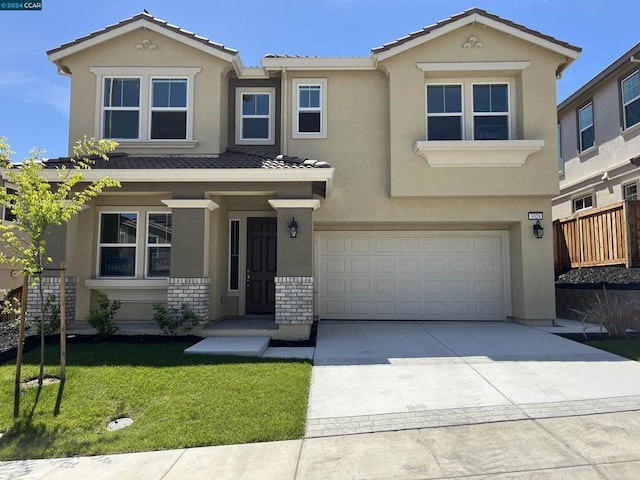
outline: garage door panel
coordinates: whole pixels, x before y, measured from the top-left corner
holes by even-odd
[[[317,305],[320,318],[353,319],[421,319],[444,320],[504,320],[506,313],[506,293],[505,263],[508,256],[505,245],[507,233],[501,232],[319,232],[317,242],[318,294]]]

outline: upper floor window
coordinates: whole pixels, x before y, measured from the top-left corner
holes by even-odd
[[[140,134],[139,130],[140,120],[140,88],[141,82],[140,78],[104,78],[104,84],[103,107],[103,126],[102,133],[104,138],[127,139],[138,139]]]
[[[152,78],[151,132],[150,138],[155,139],[185,139],[187,134],[187,79],[173,78]]]
[[[473,85],[473,104],[474,126],[474,140],[505,140],[509,139],[509,113],[508,90],[507,84],[483,84],[479,85]]]
[[[581,152],[586,150],[594,145],[595,137],[594,132],[593,109],[593,105],[590,101],[587,105],[579,109],[578,114],[579,136],[579,149]]]
[[[468,137],[477,140],[507,140],[511,139],[512,118],[509,83],[495,82],[497,83],[468,83],[458,84],[440,83],[427,85],[427,140],[463,140]]]
[[[624,200],[638,200],[638,191],[637,184],[635,181],[634,183],[628,184],[623,186],[623,194]]]
[[[190,68],[136,67],[95,67],[90,69],[97,77],[101,91],[96,131],[98,138],[110,138],[118,140],[143,142],[172,140],[190,142],[192,137],[193,95],[194,76],[202,69],[198,67]]]
[[[427,85],[427,140],[463,140],[462,90],[462,85]]]
[[[573,199],[573,211],[576,212],[588,209],[593,207],[593,198],[592,194],[589,194]]]
[[[622,87],[623,117],[624,119],[624,130],[636,124],[640,123],[640,69],[621,81]]]
[[[273,98],[275,95],[275,89],[270,87],[265,87],[255,88],[247,87],[236,89],[236,143],[241,144],[245,144],[266,145],[275,143],[274,127]]]
[[[326,138],[326,95],[327,83],[326,79],[294,79],[293,82],[293,130],[292,134],[293,138]]]

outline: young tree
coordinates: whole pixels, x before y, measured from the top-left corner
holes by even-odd
[[[0,137],[0,165],[2,176],[15,187],[15,191],[0,186],[0,203],[10,209],[15,218],[14,222],[0,225],[0,263],[22,266],[24,275],[32,278],[32,286],[38,283],[41,309],[40,322],[41,355],[38,382],[42,385],[44,374],[44,339],[45,303],[41,277],[46,265],[52,261],[46,257],[46,238],[52,226],[65,223],[82,210],[83,205],[98,195],[107,187],[119,187],[121,183],[108,177],[85,184],[83,172],[91,168],[97,159],[108,160],[107,154],[116,148],[117,143],[107,140],[97,140],[85,137],[75,144],[69,166],[57,166],[57,180],[51,181],[44,177],[43,150],[32,149],[29,158],[24,159],[22,163],[11,163],[12,153],[4,137]],[[24,310],[27,305],[20,305]]]

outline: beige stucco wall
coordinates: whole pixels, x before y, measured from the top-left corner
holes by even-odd
[[[69,149],[82,135],[94,136],[99,135],[99,116],[96,112],[96,99],[100,94],[103,85],[89,69],[93,67],[201,67],[201,72],[195,75],[193,121],[193,139],[198,140],[198,145],[193,149],[182,150],[186,153],[218,153],[226,147],[226,112],[227,100],[226,71],[231,67],[228,62],[149,30],[138,29],[101,44],[79,52],[61,60],[61,64],[71,69],[71,93],[69,139]],[[136,148],[136,153],[175,153],[175,149],[157,148]],[[139,50],[135,47],[145,39],[157,46],[156,50]]]
[[[633,127],[627,132],[622,133],[622,127],[619,82],[625,75],[621,73],[610,78],[559,113],[563,160],[563,170],[560,175],[560,196],[553,200],[553,219],[562,218],[572,215],[572,199],[590,193],[594,195],[594,207],[603,207],[623,200],[623,185],[638,181],[640,174],[638,168],[630,164],[629,160],[640,152],[640,128]],[[595,138],[596,147],[581,154],[578,153],[578,137],[577,110],[591,99],[593,103]],[[602,179],[604,172],[608,173],[609,179]]]

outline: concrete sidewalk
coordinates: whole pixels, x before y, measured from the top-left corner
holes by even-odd
[[[110,479],[181,480],[186,479],[247,480],[442,479],[462,478],[469,480],[492,478],[502,479],[633,480],[640,478],[640,412],[626,412],[599,415],[408,430],[268,443],[197,448],[167,451],[51,460],[37,460],[0,463],[0,479],[93,480]]]

